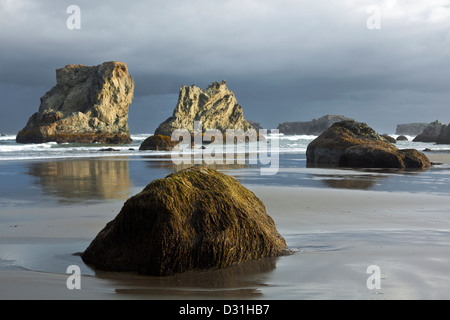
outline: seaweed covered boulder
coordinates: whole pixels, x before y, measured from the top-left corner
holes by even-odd
[[[273,219],[266,213],[264,204],[250,191],[233,178],[215,170],[203,167],[191,167],[150,183],[142,192],[127,200],[118,216],[101,231],[82,255],[83,262],[99,270],[135,272],[156,276],[163,276],[198,269],[222,268],[243,262],[282,255],[288,251],[285,241],[277,231]]]
[[[351,120],[349,121],[343,121],[335,124],[313,141],[309,145],[307,149],[307,165],[310,167],[343,167],[366,168],[426,168],[431,166],[430,160],[423,154],[414,149],[409,149],[401,150],[381,136],[366,124]]]

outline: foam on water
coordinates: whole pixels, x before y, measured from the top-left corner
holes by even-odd
[[[139,151],[140,144],[152,134],[143,133],[130,135],[134,143],[127,145],[120,145],[84,144],[74,144],[68,143],[58,144],[54,142],[39,144],[18,144],[15,140],[15,135],[9,135],[0,137],[0,160],[36,160],[55,159],[78,158],[118,156],[149,155],[157,154],[160,155],[169,155],[171,152],[157,151]],[[270,134],[266,137],[269,143],[273,144],[274,139],[278,139],[279,153],[298,153],[302,154],[306,153],[307,147],[317,136],[305,135],[294,135]],[[450,145],[436,145],[432,143],[420,143],[412,142],[414,137],[407,136],[408,141],[401,141],[397,142],[397,147],[401,149],[408,149],[412,148],[421,151],[425,149],[430,149],[434,151],[450,151]],[[111,147],[118,151],[102,152],[99,151],[106,147]],[[237,152],[245,152],[245,146],[237,147]],[[229,152],[225,147],[223,153]],[[391,135],[392,137],[397,138],[397,135]],[[197,150],[194,152],[201,152],[201,150]],[[220,150],[216,148],[216,153]]]

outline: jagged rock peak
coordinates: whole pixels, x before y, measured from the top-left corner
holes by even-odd
[[[155,135],[162,135],[171,136],[173,131],[177,129],[185,129],[194,134],[194,121],[198,121],[202,123],[203,131],[212,130],[216,129],[224,132],[228,129],[236,130],[241,129],[245,131],[253,129],[252,125],[244,118],[242,106],[237,101],[233,92],[228,89],[225,81],[220,82],[214,82],[205,89],[202,89],[194,85],[190,86],[184,86],[180,88],[178,101],[172,116],[160,125],[155,131]]]

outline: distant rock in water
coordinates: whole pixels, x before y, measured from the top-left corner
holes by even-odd
[[[179,129],[185,129],[194,134],[194,121],[198,121],[202,123],[203,131],[212,130],[216,129],[224,133],[228,129],[236,130],[240,129],[246,131],[254,128],[244,117],[242,105],[238,104],[233,92],[228,89],[225,81],[220,82],[215,82],[204,90],[195,86],[184,86],[180,88],[178,102],[172,116],[162,123],[155,131],[155,135],[160,135],[171,136],[174,130]]]
[[[285,122],[278,125],[278,130],[282,133],[286,135],[320,135],[331,126],[335,123],[346,120],[352,120],[340,115],[327,115],[317,119],[313,119],[312,121],[302,122]]]
[[[400,150],[395,146],[387,141],[366,124],[351,120],[337,123],[332,126],[321,135],[308,145],[306,156],[308,167],[343,167],[366,168],[426,168],[431,166],[429,159],[423,154],[414,149]]]
[[[133,272],[156,276],[164,276],[194,270],[223,268],[236,264],[268,257],[280,256],[287,253],[286,242],[276,229],[274,221],[267,214],[263,203],[252,193],[233,178],[215,170],[203,167],[192,167],[150,183],[142,192],[127,200],[118,216],[101,231],[81,256],[85,263],[99,270]]]
[[[415,137],[414,142],[437,142],[438,138],[440,135],[442,130],[447,126],[438,120],[436,120],[436,121],[429,124],[424,130],[421,134]]]
[[[398,124],[397,127],[395,135],[403,135],[416,136],[422,133],[424,130],[429,124],[430,123],[411,123],[407,124]]]
[[[409,141],[409,140],[406,136],[402,135],[398,136],[396,140],[399,141]]]
[[[41,98],[41,103],[38,112],[32,115],[25,128],[19,132],[16,139],[18,143],[36,143],[53,142],[64,143],[68,142],[79,143],[93,143],[126,144],[131,142],[128,125],[128,110],[134,96],[134,82],[128,71],[126,64],[121,62],[106,62],[100,65],[91,67],[79,65],[69,65],[56,71],[57,84]]]

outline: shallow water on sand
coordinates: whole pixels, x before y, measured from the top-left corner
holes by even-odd
[[[79,256],[73,254],[84,250],[100,230],[117,215],[126,199],[142,190],[148,183],[179,169],[168,159],[146,155],[99,158],[5,161],[0,163],[0,274],[16,270],[38,271],[38,275],[58,274],[65,275],[68,266],[75,264],[81,267],[84,281],[101,280],[101,286],[90,286],[90,296],[110,292],[111,298],[200,299],[206,298],[229,299],[331,299],[450,298],[450,281],[446,275],[450,262],[450,161],[448,156],[440,155],[442,164],[425,171],[315,169],[307,168],[304,152],[280,154],[280,169],[276,176],[261,176],[258,165],[219,166],[215,168],[235,177],[263,200],[279,231],[295,254],[288,256],[248,263],[221,270],[188,273],[166,278],[144,277],[138,275],[97,272],[84,265]],[[367,286],[367,268],[371,265],[379,265],[382,275],[380,290],[370,290]],[[6,289],[0,291],[0,297],[9,297]],[[51,292],[53,286],[42,288]],[[64,281],[54,286],[66,286]]]

